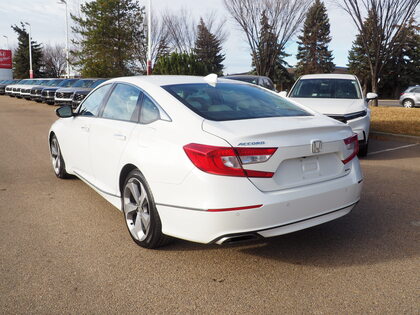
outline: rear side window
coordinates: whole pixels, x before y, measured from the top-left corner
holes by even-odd
[[[99,88],[90,94],[84,101],[80,106],[80,108],[78,114],[81,116],[98,116],[99,110],[103,100],[105,96],[108,92],[111,86],[111,84],[107,84]]]
[[[140,118],[140,123],[144,124],[148,124],[157,120],[160,119],[160,113],[158,107],[154,104],[155,103],[149,99],[146,95],[144,95],[141,107]]]
[[[274,117],[297,116],[310,116],[310,114],[304,110],[283,98],[273,93],[256,86],[251,85],[228,83],[219,83],[214,87],[208,84],[202,83],[184,84],[163,86],[163,88],[192,110],[201,116],[206,119],[218,121]]]
[[[103,111],[102,116],[104,118],[127,121],[138,122],[138,104],[139,98],[142,93],[139,89],[133,86],[125,84],[117,84],[111,94]]]

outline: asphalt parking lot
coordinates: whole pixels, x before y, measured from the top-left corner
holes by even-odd
[[[86,185],[77,179],[58,180],[51,169],[47,141],[47,131],[56,117],[52,106],[0,96],[0,309],[2,314],[107,313],[136,314],[159,313],[290,314],[311,313],[316,314],[345,313],[418,314],[420,309],[419,289],[420,251],[420,196],[418,189],[420,182],[420,146],[401,142],[372,140],[370,150],[372,154],[361,161],[365,177],[364,189],[360,202],[350,214],[338,220],[313,228],[261,242],[226,246],[196,244],[178,240],[160,250],[146,250],[133,243],[124,225],[122,214]]]

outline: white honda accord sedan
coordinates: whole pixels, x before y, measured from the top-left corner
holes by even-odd
[[[238,81],[219,79],[214,74],[206,77],[176,76],[146,76],[118,78],[106,81],[91,92],[73,113],[69,105],[57,109],[59,118],[49,130],[49,141],[52,164],[57,177],[63,178],[70,174],[80,178],[116,207],[122,211],[131,236],[136,243],[149,249],[162,245],[169,236],[202,243],[224,243],[279,235],[303,229],[336,219],[350,212],[359,200],[362,186],[362,175],[358,158],[358,140],[349,126],[313,111],[264,88]]]

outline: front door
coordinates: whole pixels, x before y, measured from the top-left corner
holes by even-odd
[[[139,103],[142,97],[142,91],[134,86],[126,84],[118,83],[112,91],[104,107],[100,118],[95,119],[90,128],[90,150],[91,162],[94,178],[93,184],[105,192],[110,194],[119,195],[118,188],[118,181],[120,169],[119,164],[121,157],[129,142],[131,134],[138,122],[139,114]]]

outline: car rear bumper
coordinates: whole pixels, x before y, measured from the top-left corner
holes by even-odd
[[[250,184],[253,188],[243,192],[242,198],[234,191],[241,191],[243,187],[231,187],[231,191],[225,191],[229,199],[233,194],[237,205],[262,205],[261,207],[243,210],[214,212],[165,204],[157,203],[157,209],[161,219],[163,233],[172,236],[200,243],[222,243],[229,240],[233,236],[243,236],[252,235],[260,237],[270,237],[284,234],[300,230],[336,219],[350,212],[360,198],[362,186],[362,175],[357,160],[349,174],[343,177],[328,181],[300,187],[265,193],[260,191]],[[210,191],[208,198],[216,198]],[[227,208],[233,203],[227,203]],[[217,208],[223,208],[219,203]],[[220,196],[221,200],[227,196]]]

